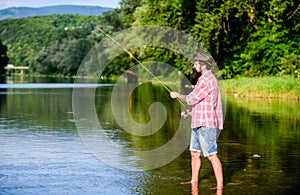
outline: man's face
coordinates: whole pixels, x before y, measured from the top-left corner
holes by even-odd
[[[205,68],[206,70],[206,66],[201,64],[197,61],[194,63],[193,69],[197,72],[200,73],[202,73]]]
[[[197,60],[194,64],[193,68],[195,71],[200,73],[201,71],[201,66],[199,62]]]

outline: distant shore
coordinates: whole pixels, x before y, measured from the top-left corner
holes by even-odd
[[[274,76],[268,76],[266,77],[256,77],[252,78],[242,77],[232,79],[224,80],[219,81],[221,87],[223,91],[236,97],[259,98],[263,98],[284,99],[291,100],[300,101],[300,78],[297,78],[289,76],[284,76],[280,77]],[[30,74],[25,76],[40,78],[60,78],[63,80],[67,80],[70,82],[79,76],[73,76],[51,75]],[[117,79],[117,77],[112,77],[108,78],[101,78],[102,82],[115,82]],[[164,84],[170,85],[177,84],[173,80],[171,81],[160,79]],[[88,80],[95,77],[86,77]],[[157,83],[156,79],[151,82]],[[185,87],[193,87],[188,85]],[[81,78],[86,78],[84,77],[80,77]]]

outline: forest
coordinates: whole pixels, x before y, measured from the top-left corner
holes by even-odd
[[[150,25],[165,26],[177,29],[191,35],[202,43],[212,55],[217,63],[223,78],[227,79],[241,76],[246,77],[291,75],[296,78],[300,78],[300,5],[298,1],[292,0],[249,0],[245,1],[233,0],[171,0],[167,1],[149,0],[121,0],[119,8],[106,12],[99,16],[59,15],[40,16],[16,19],[7,19],[0,21],[0,40],[7,48],[7,55],[9,59],[9,63],[18,66],[29,66],[32,73],[51,75],[74,76],[80,64],[87,53],[105,37],[97,30],[96,26],[100,26],[108,35],[121,30],[136,26]],[[191,73],[186,64],[190,63],[177,54],[161,48],[147,48],[147,52],[132,51],[138,58],[143,60],[152,59],[173,65],[187,75]],[[109,77],[120,73],[133,65],[132,59],[125,53],[112,61],[104,76]]]

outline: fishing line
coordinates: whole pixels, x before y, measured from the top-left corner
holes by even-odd
[[[142,66],[142,68],[148,72],[155,80],[169,92],[171,92],[171,90],[162,82],[151,72],[148,68],[133,55],[126,47],[122,45],[109,35],[106,33],[97,25],[98,26],[95,26],[97,30],[99,30],[104,36],[108,38],[119,47],[127,53],[130,57],[131,58],[137,63]],[[178,98],[176,98],[185,109],[187,109],[185,104]],[[187,112],[186,110],[185,113]]]

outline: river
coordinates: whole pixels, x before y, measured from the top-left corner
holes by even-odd
[[[95,85],[95,114],[102,129],[86,128],[86,131],[80,130],[81,118],[89,110],[83,110],[77,116],[74,112],[74,86],[71,79],[67,80],[51,78],[31,78],[22,80],[11,78],[10,83],[0,84],[0,194],[190,194],[193,190],[192,186],[179,184],[190,179],[190,157],[186,141],[190,132],[189,125],[189,119],[185,120],[180,118],[180,104],[168,97],[168,93],[156,85],[146,84],[134,90],[128,102],[119,99],[124,93],[116,93],[117,99],[113,100],[113,89],[117,87],[108,83]],[[218,139],[220,158],[223,164],[224,176],[224,185],[223,194],[295,194],[300,192],[300,103],[291,101],[271,99],[253,99],[235,98],[227,94],[224,103],[226,109],[225,126]],[[200,194],[213,194],[217,192],[214,188],[216,184],[211,166],[207,159],[203,159],[202,164],[199,184],[195,187]],[[138,124],[145,125],[152,121],[151,132],[143,131],[144,136],[135,135],[136,131],[128,133],[129,128],[134,128]],[[145,155],[146,151],[159,151],[160,157],[153,157]],[[165,151],[179,151],[179,153],[168,152],[164,153],[155,149],[160,147],[171,149]],[[164,105],[163,109],[159,106],[150,108],[152,103],[157,101]],[[130,118],[123,106],[130,104]],[[156,125],[154,121],[163,121],[163,125]],[[127,118],[130,122],[135,121],[133,125],[126,124]],[[87,89],[92,86],[80,86]],[[119,110],[117,119],[116,113],[115,109]],[[172,139],[174,145],[168,145]],[[180,128],[185,131],[177,133]],[[86,104],[83,108],[90,108]],[[126,120],[122,121],[125,116]]]

